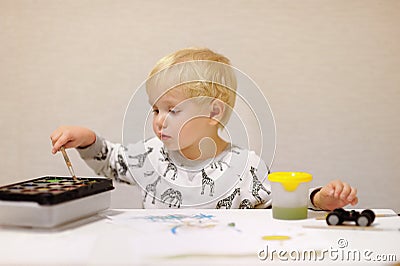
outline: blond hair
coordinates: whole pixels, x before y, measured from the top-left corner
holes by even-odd
[[[175,87],[182,85],[185,96],[189,98],[195,98],[201,100],[202,96],[214,99],[218,99],[225,103],[230,108],[225,108],[224,115],[220,122],[224,126],[228,121],[235,103],[237,84],[233,68],[230,63],[229,59],[222,55],[214,52],[207,48],[185,48],[170,54],[160,59],[149,74],[149,78],[146,84],[147,94],[154,88],[162,86],[165,88],[164,92]]]

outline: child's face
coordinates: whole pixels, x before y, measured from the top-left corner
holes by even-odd
[[[183,150],[192,148],[197,149],[201,140],[209,135],[211,125],[209,115],[208,104],[200,104],[193,99],[185,96],[181,89],[177,88],[166,93],[157,99],[155,103],[150,103],[153,107],[153,131],[169,150]]]

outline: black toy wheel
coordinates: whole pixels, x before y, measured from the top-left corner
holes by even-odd
[[[365,214],[361,214],[356,220],[356,224],[359,226],[369,226],[371,223],[370,216]]]
[[[333,212],[331,213],[329,213],[326,218],[326,221],[328,225],[338,225],[342,224],[343,220],[340,214],[341,213]]]
[[[369,216],[370,222],[371,225],[373,223],[375,218],[375,214],[372,210],[368,209],[366,209],[362,211],[361,214],[361,215],[365,215]]]

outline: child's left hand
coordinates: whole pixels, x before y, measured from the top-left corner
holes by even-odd
[[[326,210],[331,210],[343,207],[349,204],[354,205],[358,203],[357,190],[346,183],[339,180],[334,180],[336,181],[332,181],[325,186],[321,188],[321,190],[314,195],[313,201],[315,206],[321,209]]]

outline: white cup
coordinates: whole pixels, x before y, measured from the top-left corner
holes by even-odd
[[[288,220],[307,219],[307,212],[309,183],[312,179],[312,175],[307,173],[299,172],[277,172],[269,174],[268,178],[271,183],[272,197],[272,210],[273,218],[278,219]]]

